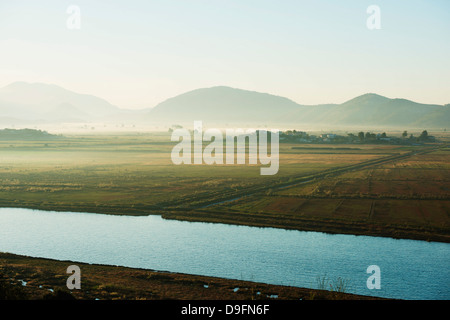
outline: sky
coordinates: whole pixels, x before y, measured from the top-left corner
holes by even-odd
[[[403,98],[423,103],[450,104],[450,0],[400,0],[396,1],[364,0],[327,1],[277,0],[96,0],[0,0],[0,88],[16,81],[52,83],[76,92],[96,95],[122,108],[133,109],[149,108],[169,98],[194,89],[221,85],[284,96],[302,104],[342,103],[364,93],[376,93],[392,98]],[[378,5],[380,29],[368,29],[367,20],[373,18],[373,12],[366,12],[370,5]],[[67,11],[72,4],[79,9],[79,17]],[[79,22],[79,28],[68,27],[68,21]]]

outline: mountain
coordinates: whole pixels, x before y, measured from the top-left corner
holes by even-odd
[[[450,121],[450,105],[423,104],[400,98],[391,99],[374,93],[363,94],[341,104],[301,105],[287,98],[270,94],[222,86],[198,89],[178,95],[160,103],[152,109],[134,110],[121,109],[100,98],[90,95],[76,93],[55,85],[35,83],[16,82],[0,89],[0,126],[18,125],[23,126],[49,124],[100,122],[112,124],[116,127],[132,127],[136,124],[143,128],[157,127],[162,128],[177,124],[192,127],[194,120],[202,120],[206,126],[229,127],[233,128],[270,126],[274,128],[298,128],[315,128],[328,130],[340,128],[364,128],[381,127],[401,129],[439,129],[448,128]]]
[[[95,119],[99,119],[104,116],[118,112],[119,108],[100,98],[90,95],[76,93],[55,85],[49,84],[37,83],[15,82],[0,89],[0,116],[5,117],[9,117],[27,120],[38,120],[50,122],[55,121],[63,121],[67,120],[88,121]]]
[[[420,126],[426,116],[432,113],[437,112],[445,116],[445,109],[447,112],[447,120],[449,115],[449,109],[439,105],[421,104],[405,99],[391,99],[375,94],[365,94],[344,103],[324,117],[324,121],[328,122],[333,120],[337,123],[345,125],[349,125],[357,123],[362,123],[370,125],[383,125],[387,126],[410,125],[415,124]],[[445,122],[439,124],[441,127]],[[446,121],[447,125],[450,121]]]
[[[223,86],[207,88],[194,90],[169,99],[159,104],[148,113],[149,118],[153,121],[191,122],[195,120],[209,121],[211,123],[222,123],[226,122],[235,123],[245,123],[266,122],[285,114],[298,111],[302,106],[286,98],[268,94],[227,87]]]
[[[286,98],[263,93],[225,87],[213,87],[194,90],[169,99],[159,104],[148,113],[148,120],[170,124],[178,124],[191,123],[195,120],[200,120],[215,124],[239,125],[243,123],[249,126],[256,125],[271,125],[281,127],[297,125],[310,126],[319,126],[323,128],[368,126],[375,127],[446,128],[450,122],[450,105],[422,104],[403,99],[392,99],[373,93],[364,94],[341,104],[301,105]]]

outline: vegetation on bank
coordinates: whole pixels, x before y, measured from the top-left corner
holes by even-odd
[[[396,135],[396,136],[386,134],[386,132],[379,133],[365,132],[361,131],[356,134],[352,133],[347,133],[346,135],[342,135],[333,133],[309,134],[307,132],[294,130],[287,130],[280,133],[280,141],[283,143],[293,143],[302,144],[306,143],[321,144],[323,143],[328,144],[380,144],[403,145],[408,145],[420,143],[431,143],[438,142],[434,136],[428,134],[428,130],[423,130],[417,138],[412,134],[408,135],[407,129],[400,136]]]

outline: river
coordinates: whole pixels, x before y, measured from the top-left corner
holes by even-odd
[[[328,278],[331,282],[341,278],[347,283],[346,292],[365,295],[403,299],[450,299],[450,244],[444,243],[365,236],[339,235],[301,231],[170,220],[165,220],[158,216],[119,216],[99,214],[43,211],[17,208],[0,208],[0,251],[29,256],[98,264],[115,265],[210,276],[318,289],[318,278]],[[369,276],[366,269],[371,265],[379,265],[381,289],[367,289],[367,280]]]

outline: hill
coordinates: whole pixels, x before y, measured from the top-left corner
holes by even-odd
[[[296,127],[330,129],[359,127],[363,128],[378,127],[409,129],[440,129],[447,128],[450,121],[450,105],[423,104],[400,98],[391,99],[374,93],[363,94],[341,104],[302,105],[287,98],[270,94],[222,86],[193,90],[168,99],[151,108],[140,110],[131,110],[121,109],[100,98],[90,95],[76,93],[55,85],[35,83],[16,82],[0,89],[0,125],[16,125],[25,126],[51,124],[99,122],[123,125],[125,123],[130,125],[139,124],[145,127],[165,127],[177,124],[192,126],[194,120],[202,120],[206,126],[259,127],[269,126],[276,128]]]
[[[60,138],[61,136],[48,133],[49,132],[39,130],[31,129],[4,129],[0,131],[0,140],[5,140],[9,141],[14,140],[52,140]]]
[[[450,121],[450,109],[440,105],[422,104],[404,99],[391,99],[375,94],[364,94],[340,105],[331,112],[324,115],[324,121],[330,123],[334,122],[343,125],[349,125],[357,123],[363,123],[367,125],[386,126],[421,126],[425,125],[440,126],[446,126]],[[425,123],[427,116],[434,113],[441,114],[442,118],[430,123]],[[448,121],[437,121],[445,119],[446,116]]]
[[[96,119],[118,112],[119,108],[100,98],[90,95],[76,93],[55,85],[50,84],[36,83],[16,82],[0,89],[0,117],[7,117],[25,120],[52,122],[77,121],[89,121]]]
[[[427,104],[422,104],[404,99],[392,99],[372,93],[362,95],[341,104],[329,104],[305,106],[285,98],[268,94],[225,87],[214,87],[191,91],[167,100],[161,103],[148,113],[149,121],[172,123],[186,123],[198,120],[222,124],[230,123],[237,124],[282,126],[295,125],[334,127],[368,126],[383,127],[446,128],[450,122],[450,106]]]
[[[224,124],[225,122],[236,123],[246,123],[265,122],[291,112],[296,112],[303,107],[286,98],[268,94],[227,87],[223,86],[207,88],[194,90],[169,99],[159,104],[148,112],[148,116],[152,121],[187,122],[192,122],[195,120],[200,120]]]

